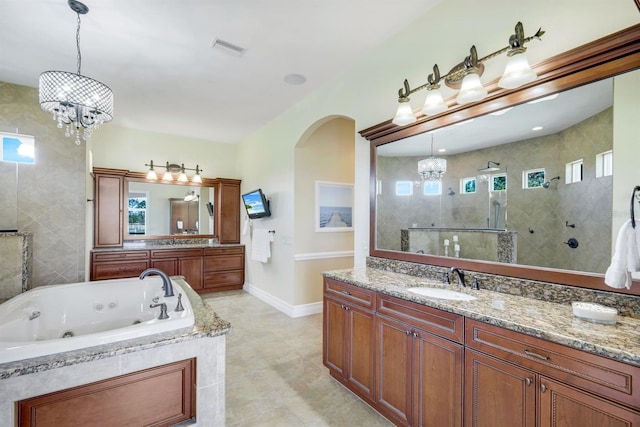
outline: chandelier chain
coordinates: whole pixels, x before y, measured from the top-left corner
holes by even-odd
[[[81,21],[80,14],[78,11],[77,16],[77,29],[76,34],[77,56],[77,74],[80,75],[81,73],[81,63],[82,57],[81,59],[80,40],[80,31]]]

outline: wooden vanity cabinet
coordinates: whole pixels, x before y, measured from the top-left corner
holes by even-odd
[[[91,257],[91,262],[90,281],[111,279],[126,278],[139,276],[144,270],[150,267],[149,251],[115,251],[111,252],[92,252]]]
[[[323,360],[324,365],[329,368],[331,375],[371,405],[374,401],[374,345],[375,325],[374,321],[375,293],[370,291],[347,284],[329,279],[324,280],[324,289]]]
[[[169,275],[182,275],[190,286],[195,290],[203,289],[203,249],[180,249],[178,250],[151,250],[151,267],[160,269]]]
[[[203,290],[214,291],[224,291],[228,290],[241,289],[244,283],[244,267],[245,261],[244,246],[236,246],[238,247],[205,248],[203,260]]]
[[[567,426],[593,427],[612,426],[640,426],[640,368],[527,335],[472,320],[467,320],[466,331],[466,354],[465,427],[492,427],[497,425],[554,427]]]
[[[376,359],[375,403],[378,410],[397,425],[416,426],[462,426],[463,364],[464,348],[462,344],[464,321],[463,317],[385,295],[378,295],[376,313]]]
[[[240,197],[240,180],[219,179],[220,183],[216,187],[216,196],[217,202],[216,219],[214,224],[219,243],[226,244],[240,243],[240,208],[241,204]]]

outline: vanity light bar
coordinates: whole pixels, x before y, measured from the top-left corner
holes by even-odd
[[[187,170],[196,172],[191,178],[190,181],[194,183],[202,183],[202,179],[200,175],[201,170],[197,164],[195,168],[186,168],[183,163],[179,165],[178,164],[166,162],[165,166],[159,166],[155,165],[152,159],[149,164],[144,165],[149,168],[146,177],[149,180],[159,180],[158,176],[155,171],[154,167],[164,167],[165,170],[162,179],[164,181],[172,181],[176,180],[179,182],[189,182],[189,178],[186,174]],[[178,175],[177,178],[174,179],[174,175]]]

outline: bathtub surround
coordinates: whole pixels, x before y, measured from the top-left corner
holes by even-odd
[[[30,289],[32,285],[33,265],[33,236],[31,232],[15,232],[13,233],[0,233],[0,301],[11,298]]]
[[[174,278],[184,289],[192,305],[195,315],[195,325],[190,332],[178,335],[166,333],[42,357],[0,364],[0,425],[14,425],[14,401],[53,392],[186,359],[197,358],[197,413],[195,421],[181,425],[208,427],[224,426],[225,412],[225,372],[226,336],[232,325],[219,317],[183,280]]]
[[[5,170],[9,169],[13,176],[17,176],[14,197],[11,202],[15,205],[17,212],[17,229],[19,233],[28,232],[33,235],[33,253],[32,287],[52,284],[82,282],[85,277],[85,210],[86,206],[85,173],[85,146],[78,147],[71,143],[51,120],[51,116],[40,109],[37,89],[28,87],[0,82],[0,131],[34,135],[36,164],[18,164],[16,175],[14,163],[0,162],[0,176],[5,176]]]

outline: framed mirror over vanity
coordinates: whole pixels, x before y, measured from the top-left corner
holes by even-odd
[[[449,99],[447,111],[431,116],[420,116],[414,124],[399,127],[388,121],[361,131],[361,135],[371,142],[370,215],[370,256],[448,267],[458,267],[473,271],[611,291],[602,278],[610,261],[617,231],[629,217],[629,198],[634,187],[640,184],[637,168],[638,158],[635,121],[640,103],[640,26],[636,25],[620,32],[551,58],[533,67],[538,79],[515,90],[499,89],[496,81],[488,84],[489,96],[480,102],[462,106]],[[417,163],[424,158],[444,158],[448,165],[439,180],[420,179]],[[620,292],[638,294],[638,285]]]
[[[224,178],[200,178],[201,182],[186,182],[150,180],[145,172],[134,172],[126,170],[93,167],[93,173],[95,185],[94,236],[94,248],[91,254],[90,280],[135,277],[147,268],[158,268],[170,275],[182,275],[196,292],[206,292],[239,289],[244,283],[244,246],[240,245],[240,180]]]

